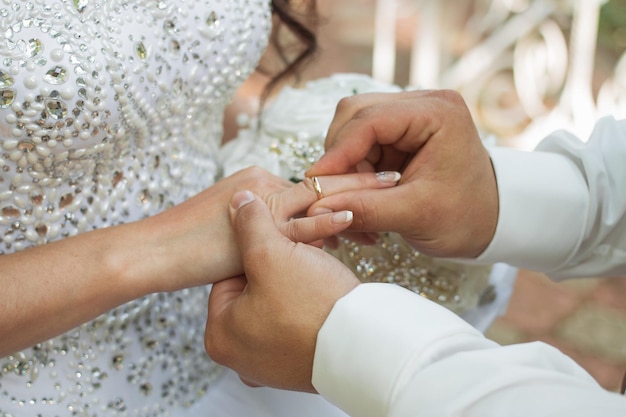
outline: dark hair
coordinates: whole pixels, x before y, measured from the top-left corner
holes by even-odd
[[[277,58],[279,67],[274,68],[276,64],[265,61],[259,67],[259,71],[272,76],[265,89],[262,101],[270,94],[272,90],[284,80],[293,76],[297,79],[303,66],[317,51],[317,43],[316,30],[318,23],[317,7],[316,0],[272,0],[272,9],[275,19],[270,41],[272,56]],[[273,68],[269,70],[265,68],[268,64]]]

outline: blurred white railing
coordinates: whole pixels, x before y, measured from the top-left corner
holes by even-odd
[[[599,81],[595,63],[599,13],[604,0],[377,0],[373,57],[373,77],[386,82],[395,82],[398,39],[411,39],[409,85],[421,88],[449,88],[461,91],[482,128],[503,139],[503,144],[531,149],[545,135],[558,128],[566,128],[584,138],[588,135],[596,119],[609,114],[626,118],[626,59],[623,55],[612,72]],[[407,21],[413,24],[408,27],[413,31],[407,34]],[[400,34],[398,22],[404,22]]]

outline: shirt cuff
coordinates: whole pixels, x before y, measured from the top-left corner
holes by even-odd
[[[585,180],[579,169],[572,160],[560,154],[547,152],[528,152],[503,148],[493,148],[489,150],[498,185],[499,199],[499,218],[494,238],[488,247],[476,260],[482,263],[504,262],[516,266],[548,273],[566,263],[580,244],[584,233],[585,222],[589,208],[589,191]]]
[[[351,415],[357,417],[378,417],[386,415],[398,392],[414,373],[446,354],[448,346],[459,347],[458,339],[470,340],[474,348],[483,344],[490,346],[494,343],[487,340],[482,334],[453,313],[414,293],[395,285],[375,283],[362,284],[337,302],[318,334],[313,371],[313,385],[322,396]]]

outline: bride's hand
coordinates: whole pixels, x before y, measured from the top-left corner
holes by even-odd
[[[367,190],[355,190],[330,196],[311,207],[312,214],[319,209],[346,209],[354,212],[354,220],[350,230],[371,232],[386,231],[399,232],[413,247],[426,254],[443,257],[476,257],[487,247],[495,232],[498,214],[498,190],[490,158],[480,139],[470,113],[461,96],[453,91],[411,91],[399,93],[357,95],[341,100],[326,139],[326,154],[309,170],[309,175],[326,175],[360,171],[382,171],[391,170],[403,172],[398,187],[381,191]]]
[[[239,172],[225,179],[183,203],[158,215],[143,221],[146,239],[144,250],[149,254],[148,271],[144,271],[143,276],[151,280],[151,285],[158,285],[157,291],[171,291],[188,287],[213,283],[225,278],[241,274],[243,270],[240,254],[228,215],[228,203],[236,190],[250,189],[264,200],[269,207],[280,231],[294,241],[312,243],[342,231],[350,225],[351,215],[343,210],[309,218],[296,218],[302,216],[310,205],[319,199],[312,179],[307,179],[295,185],[262,169],[254,167]],[[372,173],[362,173],[336,176],[321,177],[317,180],[326,196],[355,189],[372,188],[388,188],[395,185],[396,181],[390,181],[389,176],[384,180]]]
[[[314,391],[311,381],[312,367],[317,333],[337,300],[359,285],[359,281],[349,269],[332,256],[313,246],[294,242],[283,235],[272,219],[272,213],[259,197],[249,192],[241,192],[234,195],[231,210],[236,239],[242,250],[246,275],[218,282],[213,287],[209,301],[209,315],[205,336],[205,346],[212,359],[236,371],[247,384],[255,386],[262,385],[301,391]]]

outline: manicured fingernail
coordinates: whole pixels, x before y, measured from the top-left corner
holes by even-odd
[[[382,171],[384,172],[380,172],[376,173],[376,176],[379,181],[387,183],[394,183],[400,180],[401,176],[402,175],[398,172],[394,171]]]
[[[253,193],[247,190],[243,190],[234,194],[231,200],[231,204],[233,208],[238,209],[242,207],[247,204],[251,203],[255,198]]]
[[[352,221],[353,215],[352,211],[344,211],[336,213],[332,216],[331,217],[331,222],[334,224],[344,224],[349,222]]]
[[[315,209],[314,209],[312,213],[314,216],[331,213],[333,211],[327,208],[319,207]]]

